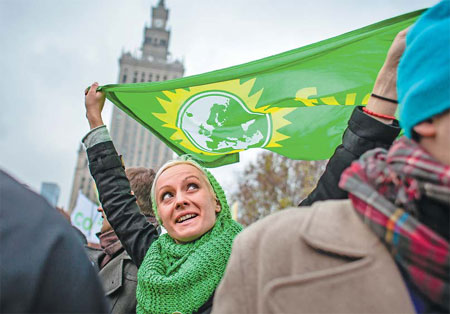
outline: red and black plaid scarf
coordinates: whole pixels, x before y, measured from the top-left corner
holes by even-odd
[[[359,161],[353,162],[351,166],[345,170],[341,178],[340,187],[348,192],[354,207],[363,220],[372,230],[387,246],[397,263],[404,271],[415,286],[434,302],[449,310],[449,242],[415,218],[418,211],[418,200],[424,196],[439,201],[450,208],[450,166],[446,166],[438,162],[414,142],[405,137],[396,141],[388,152],[382,149],[377,149],[364,154]]]

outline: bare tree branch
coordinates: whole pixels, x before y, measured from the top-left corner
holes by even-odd
[[[292,206],[296,206],[313,190],[317,183],[325,168],[327,161],[304,161],[292,160],[284,156],[269,152],[264,152],[257,156],[256,161],[247,165],[240,177],[238,181],[238,189],[231,196],[232,202],[238,202],[239,210],[238,218],[239,222],[246,226],[276,211]]]

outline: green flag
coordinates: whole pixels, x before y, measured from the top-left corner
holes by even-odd
[[[239,161],[239,152],[251,148],[264,148],[294,159],[315,160],[329,158],[340,141],[354,105],[366,105],[376,76],[383,63],[391,43],[397,33],[413,23],[423,10],[393,18],[323,41],[259,60],[236,66],[199,75],[162,82],[105,85],[101,87],[108,99],[156,135],[178,154],[190,154],[205,166],[215,167]]]

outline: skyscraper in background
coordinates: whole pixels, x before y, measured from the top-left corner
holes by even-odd
[[[129,83],[161,81],[182,77],[184,73],[184,64],[178,60],[171,60],[168,49],[170,38],[170,31],[167,27],[169,11],[165,6],[164,0],[160,0],[157,6],[151,8],[151,26],[144,28],[144,36],[140,56],[133,55],[129,52],[124,52],[119,59],[119,83]],[[157,169],[166,161],[172,158],[172,151],[156,137],[119,109],[114,106],[112,117],[110,133],[118,153],[122,155],[126,166],[130,167],[139,166]],[[69,207],[69,211],[73,210],[79,190],[90,199],[95,202],[97,197],[95,191],[93,181],[88,170],[85,149],[80,145],[71,193]]]
[[[60,193],[60,188],[56,183],[48,182],[42,182],[41,187],[40,194],[53,206],[56,208]]]

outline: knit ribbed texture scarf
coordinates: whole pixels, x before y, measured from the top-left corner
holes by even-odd
[[[142,264],[139,269],[138,276],[137,299],[137,313],[168,313],[179,312],[184,314],[197,311],[212,295],[223,276],[231,251],[233,239],[241,230],[241,226],[230,219],[218,219],[213,229],[196,241],[185,244],[178,244],[167,234],[163,235],[151,245]]]
[[[177,244],[168,234],[164,234],[152,243],[138,271],[137,300],[137,313],[171,313],[178,312],[184,314],[196,312],[213,294],[223,276],[230,255],[233,241],[237,234],[242,230],[242,226],[232,219],[225,195],[221,187],[211,173],[197,164],[207,177],[221,205],[221,210],[217,215],[216,222],[213,228],[198,239],[192,242],[184,244]],[[152,193],[154,212],[157,213],[156,202]],[[188,160],[192,162],[189,157],[182,156],[183,160]]]
[[[388,152],[381,149],[377,149],[364,154],[359,161],[355,162],[343,173],[340,183],[340,187],[349,192],[349,196],[357,212],[371,229],[386,245],[397,263],[404,271],[413,284],[426,296],[433,302],[438,304],[449,311],[450,246],[448,241],[419,221],[413,216],[418,212],[417,201],[423,196],[440,202],[450,210],[450,167],[438,162],[414,142],[403,137],[396,141]]]

